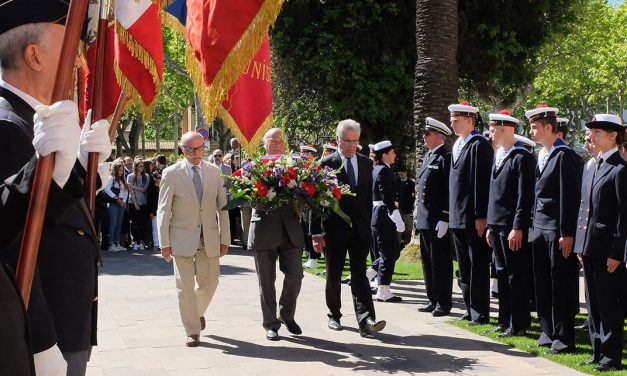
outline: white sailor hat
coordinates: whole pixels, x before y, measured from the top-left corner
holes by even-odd
[[[430,117],[426,117],[425,122],[425,129],[428,130],[432,130],[445,135],[448,136],[452,133],[450,129],[443,123],[435,119]]]
[[[373,147],[374,152],[378,154],[382,154],[387,152],[392,149],[393,149],[393,146],[391,142],[387,140],[374,144],[374,149]]]
[[[490,136],[490,132],[491,131],[487,130],[483,132],[482,135],[485,138],[489,140],[491,139]]]
[[[586,123],[586,127],[590,129],[596,129],[594,128],[602,129],[608,131],[622,132],[625,131],[625,127],[622,123],[620,117],[612,114],[596,114],[591,121]]]
[[[557,118],[557,114],[560,112],[558,108],[549,107],[546,105],[542,104],[533,109],[525,112],[525,116],[528,120],[531,123],[537,120],[547,118]]]
[[[568,118],[564,118],[558,117],[556,120],[558,125],[561,126],[567,126],[570,121]]]
[[[300,151],[303,152],[308,152],[315,153],[318,151],[314,147],[308,144],[306,145],[300,145]]]
[[[470,102],[463,101],[458,104],[453,104],[448,106],[448,110],[449,110],[452,116],[460,116],[476,118],[479,111],[479,109],[470,105]]]
[[[526,146],[534,148],[536,145],[536,143],[528,138],[521,135],[515,134],[514,136],[516,141],[520,142],[521,143]]]
[[[323,148],[327,150],[337,151],[337,146],[333,143],[327,143],[323,145]]]
[[[515,127],[519,124],[519,120],[511,116],[509,110],[502,110],[497,113],[489,113],[489,120],[493,122],[498,126],[508,126]]]

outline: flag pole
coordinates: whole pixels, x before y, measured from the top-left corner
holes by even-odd
[[[55,160],[54,153],[38,159],[34,178],[18,261],[17,270],[17,280],[24,303],[28,307],[35,266],[40,243],[47,203]],[[87,7],[87,0],[71,0],[69,6],[62,46],[53,90],[50,100],[51,104],[63,99],[68,92],[67,86],[73,71],[80,36]]]
[[[103,103],[102,96],[104,84],[104,68],[108,27],[108,17],[110,4],[108,0],[102,0],[100,8],[100,13],[97,34],[97,44],[93,90],[91,94],[92,102],[92,120],[97,121],[102,118],[102,111]],[[86,187],[87,204],[93,216],[95,216],[95,206],[96,188],[98,164],[98,153],[90,152],[88,155],[88,161]]]

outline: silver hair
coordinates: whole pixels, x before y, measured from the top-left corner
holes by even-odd
[[[31,44],[39,44],[46,48],[43,41],[46,29],[46,23],[32,23],[18,26],[0,34],[0,69],[3,71],[11,71],[17,69],[19,59],[26,47]]]
[[[277,127],[268,129],[264,135],[262,140],[263,142],[264,147],[266,146],[267,142],[271,137],[271,135],[278,131],[280,131],[282,134],[282,129],[280,128],[275,128]]]
[[[346,119],[339,122],[336,130],[336,134],[338,137],[342,137],[343,131],[346,130],[355,130],[359,132],[361,132],[361,128],[359,123],[351,119]]]

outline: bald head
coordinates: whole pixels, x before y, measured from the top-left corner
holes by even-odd
[[[266,154],[271,155],[284,154],[286,149],[285,144],[283,138],[282,130],[279,128],[271,128],[264,134],[263,138],[263,142]]]
[[[190,163],[194,165],[198,165],[201,161],[204,155],[204,140],[203,136],[199,133],[195,131],[189,131],[184,134],[181,138],[181,148],[186,158]]]

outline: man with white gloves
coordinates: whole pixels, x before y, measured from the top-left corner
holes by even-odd
[[[417,311],[431,313],[435,317],[448,315],[452,307],[452,289],[453,263],[450,239],[446,235],[448,231],[449,202],[448,191],[451,152],[444,144],[446,137],[452,134],[450,129],[440,121],[427,117],[425,121],[425,132],[423,136],[423,144],[428,150],[417,173],[416,218],[415,224],[420,236],[420,250],[427,296],[429,303]]]
[[[389,166],[395,162],[395,152],[391,141],[382,141],[374,145],[374,150],[376,163],[373,170],[373,210],[371,222],[373,237],[379,252],[378,259],[373,261],[373,270],[377,270],[378,289],[376,299],[385,302],[401,302],[402,298],[393,294],[390,290],[396,260],[400,257],[400,244],[397,233],[405,231],[405,225],[395,201],[396,191],[394,174]]]
[[[0,148],[0,184],[0,259],[15,271],[38,156],[55,153],[55,163],[37,261],[25,326],[17,315],[7,316],[11,321],[5,320],[5,305],[0,312],[4,327],[0,339],[0,368],[3,374],[20,375],[84,375],[91,348],[96,342],[97,285],[98,241],[90,212],[84,200],[87,156],[89,152],[98,152],[100,162],[107,158],[111,152],[108,134],[108,122],[100,121],[92,125],[88,121],[81,133],[76,103],[68,101],[50,103],[60,52],[68,3],[60,0],[0,0]],[[21,337],[4,336],[5,330],[24,328]],[[21,351],[26,341],[28,353]]]

